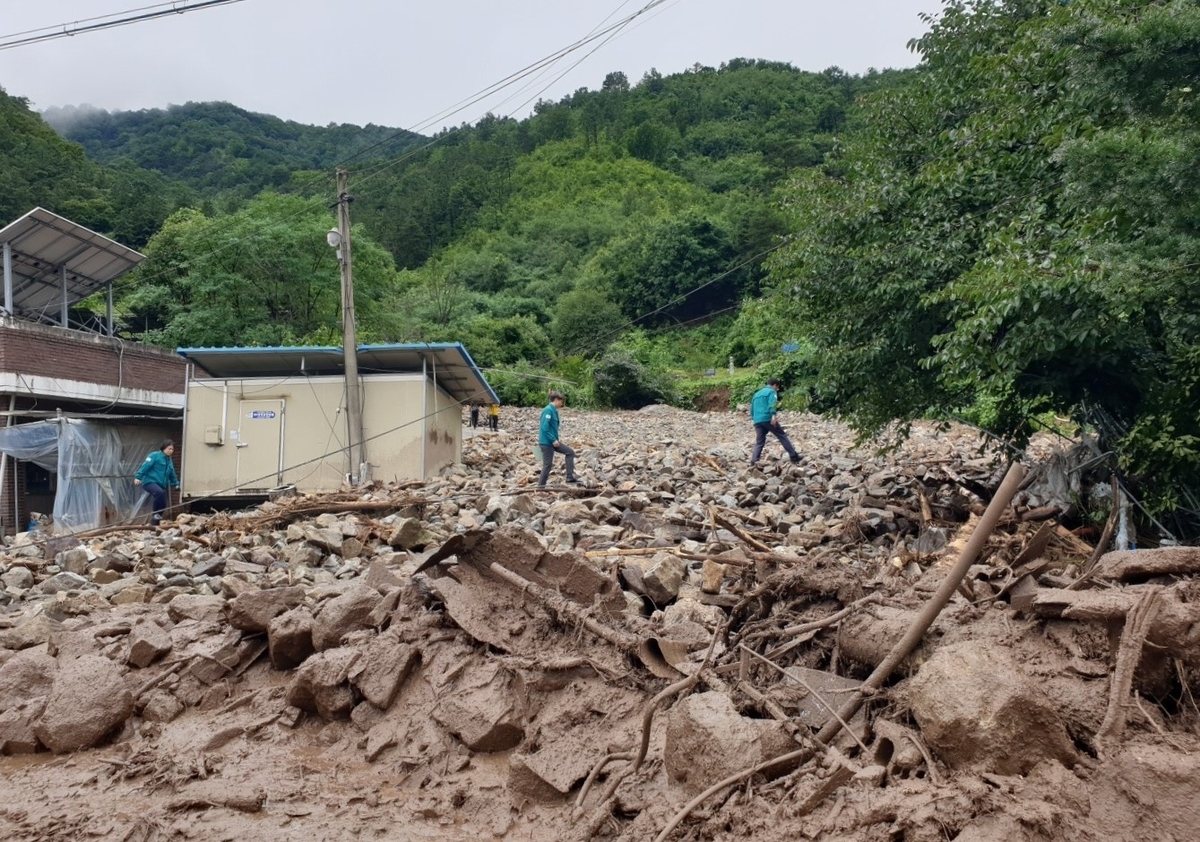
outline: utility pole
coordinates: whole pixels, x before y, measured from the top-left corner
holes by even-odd
[[[348,171],[340,169],[336,171],[338,220],[336,244],[331,231],[330,238],[331,244],[337,247],[341,273],[341,296],[343,319],[343,350],[347,403],[348,447],[350,465],[351,483],[355,485],[367,480],[368,467],[366,460],[357,359],[357,346],[351,249],[351,233],[349,205],[353,198],[348,191]]]

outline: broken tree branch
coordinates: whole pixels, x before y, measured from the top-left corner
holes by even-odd
[[[855,715],[866,697],[875,693],[898,666],[916,647],[925,633],[947,603],[977,557],[1015,494],[1025,472],[1019,463],[1013,463],[956,563],[908,631],[885,659],[837,712],[841,720],[848,720]],[[779,764],[793,762],[802,763],[813,757],[813,748],[804,748],[756,765],[730,776],[707,789],[682,808],[656,838],[655,842],[664,842],[675,828],[700,804],[724,788]],[[818,742],[827,743],[841,727],[839,720],[831,719],[817,735]]]

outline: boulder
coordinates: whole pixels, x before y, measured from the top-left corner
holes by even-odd
[[[226,616],[231,626],[245,631],[256,632],[265,632],[274,618],[302,604],[305,598],[305,590],[300,587],[286,587],[244,592],[225,605]]]
[[[392,546],[409,550],[418,546],[422,542],[423,527],[421,521],[415,518],[405,518],[398,521],[392,530],[388,538],[388,543]]]
[[[302,607],[298,607],[274,618],[268,625],[267,629],[270,659],[274,668],[282,670],[293,669],[305,661],[314,651],[312,636],[313,619],[308,610]]]
[[[167,606],[168,614],[172,621],[177,623],[189,619],[215,623],[223,620],[225,600],[216,596],[204,596],[193,594],[180,594],[170,601]]]
[[[664,760],[666,771],[672,779],[684,785],[689,792],[698,793],[720,780],[749,766],[789,752],[795,748],[795,744],[783,729],[782,724],[771,720],[757,720],[741,716],[724,693],[706,692],[692,695],[674,706],[668,715]]]
[[[138,668],[145,668],[172,649],[172,641],[168,632],[152,620],[144,618],[134,624],[130,631],[128,641],[129,647],[127,663]]]
[[[61,623],[48,617],[42,612],[19,622],[16,627],[0,631],[0,649],[21,650],[47,643],[55,634],[61,630]]]
[[[41,743],[57,755],[95,746],[121,727],[133,712],[133,698],[123,679],[121,669],[103,656],[88,655],[60,663],[43,713],[33,727],[33,732]]]
[[[387,710],[392,704],[401,686],[421,660],[419,650],[386,636],[379,636],[370,643],[350,678],[365,699],[380,710]]]
[[[321,652],[309,658],[300,666],[286,692],[286,702],[298,708],[330,720],[349,715],[353,706],[353,695],[349,682],[350,671],[362,655],[359,650],[346,646]]]
[[[8,755],[31,754],[37,751],[40,744],[33,730],[34,725],[43,712],[47,701],[45,696],[40,696],[22,702],[0,713],[0,754]]]
[[[1061,718],[1032,677],[1023,672],[1005,648],[986,641],[965,641],[940,647],[908,684],[908,700],[925,739],[947,764],[958,770],[1006,775],[1023,775],[1044,760],[1055,759],[1070,767],[1076,762],[1076,751]]]
[[[368,619],[381,597],[377,590],[362,583],[356,583],[340,596],[328,601],[314,619],[312,629],[312,640],[314,648],[319,651],[339,646],[345,635],[351,632],[368,628]]]
[[[31,699],[48,695],[52,687],[57,666],[56,660],[46,652],[43,647],[27,649],[16,654],[0,666],[0,714]]]
[[[480,752],[496,752],[505,751],[518,745],[524,737],[524,723],[523,708],[513,687],[511,676],[497,666],[490,664],[463,679],[463,685],[445,692],[432,712],[433,719],[448,731],[458,736],[470,750]]]
[[[652,565],[643,574],[645,593],[657,606],[662,607],[677,597],[687,572],[686,562],[677,556],[663,553],[655,557]]]

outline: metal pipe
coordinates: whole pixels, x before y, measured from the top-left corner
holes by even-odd
[[[6,241],[3,244],[3,272],[4,294],[4,306],[6,315],[13,316],[13,279],[12,248],[10,242]]]
[[[113,292],[113,284],[110,283],[106,285],[107,292],[106,303],[107,334],[110,338],[114,336],[114,315]]]
[[[65,263],[60,267],[61,291],[61,326],[65,328],[69,328],[68,312],[67,269]]]
[[[428,415],[428,360],[422,353],[422,415],[421,438],[421,463],[419,480],[427,477],[427,431],[426,427]]]
[[[0,491],[4,488],[5,477],[7,469],[8,457],[7,453],[0,453]],[[7,419],[6,427],[11,426],[14,418],[16,395],[10,395],[9,409]],[[14,534],[19,531],[18,525],[15,518],[14,523]],[[14,461],[14,476],[15,474],[15,463]]]

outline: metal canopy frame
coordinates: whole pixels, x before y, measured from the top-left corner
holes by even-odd
[[[500,401],[479,368],[461,343],[412,344],[358,345],[357,356],[360,375],[367,376],[374,373],[420,373],[428,377],[427,365],[432,365],[436,383],[460,403]],[[344,375],[343,352],[340,347],[307,347],[213,348],[179,348],[177,352],[214,378],[232,379],[236,378]]]
[[[69,306],[108,287],[107,334],[113,334],[111,283],[145,260],[143,255],[85,227],[38,207],[0,230],[0,246],[3,256],[4,310],[6,315],[68,327],[67,314]]]

